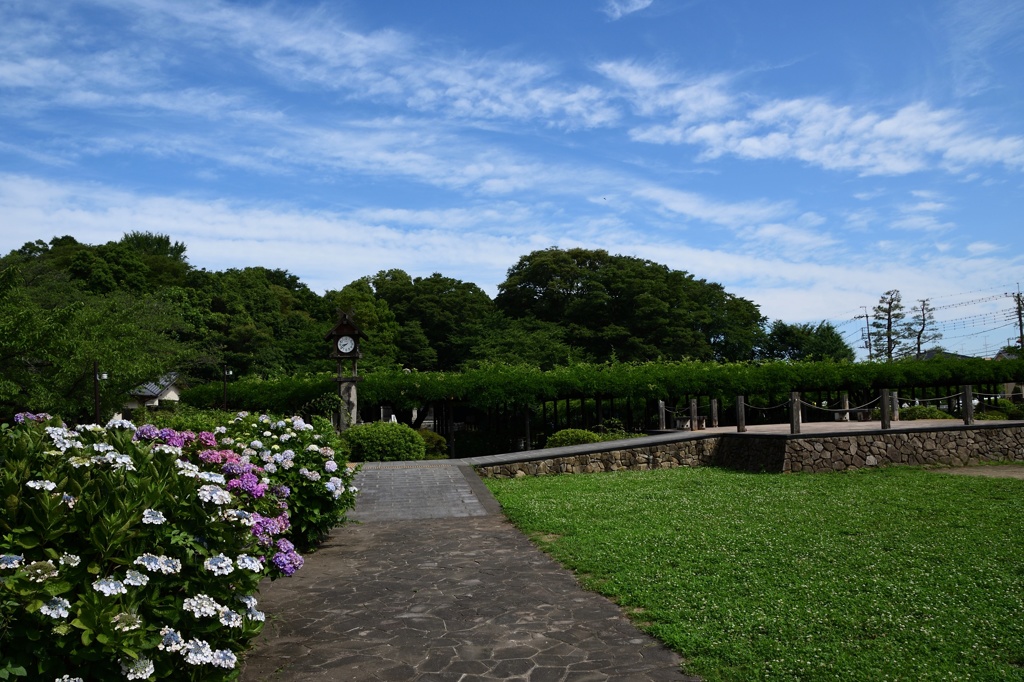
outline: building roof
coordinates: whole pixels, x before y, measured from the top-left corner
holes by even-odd
[[[178,378],[178,374],[174,371],[163,376],[155,382],[149,382],[141,385],[132,390],[130,394],[133,397],[148,399],[158,398],[162,396],[167,390],[171,388]]]

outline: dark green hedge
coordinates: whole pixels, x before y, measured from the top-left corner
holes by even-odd
[[[358,389],[361,405],[386,404],[405,409],[448,399],[484,410],[571,397],[638,398],[663,399],[685,395],[752,396],[783,395],[791,391],[843,391],[948,387],[964,384],[992,385],[1009,381],[1024,382],[1024,360],[942,359],[885,363],[782,362],[721,364],[706,362],[664,362],[633,364],[580,364],[543,371],[532,367],[492,364],[461,372],[412,372],[390,371],[367,374]],[[228,384],[228,405],[233,409],[268,410],[277,413],[324,413],[337,403],[337,385],[331,373],[274,380],[242,380]],[[200,407],[218,407],[222,401],[222,384],[213,383],[189,389],[182,397],[184,403]]]

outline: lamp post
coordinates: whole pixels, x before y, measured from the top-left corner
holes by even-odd
[[[227,383],[228,377],[233,376],[233,371],[225,366],[223,370],[223,401],[222,406],[225,411],[227,408]]]
[[[98,424],[100,421],[100,393],[99,389],[100,385],[100,381],[104,381],[108,379],[108,373],[100,373],[98,367],[98,360],[94,360],[93,374],[94,382],[94,422]]]

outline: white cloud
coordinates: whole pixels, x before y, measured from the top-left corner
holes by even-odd
[[[653,4],[653,0],[606,0],[606,3],[602,10],[611,20],[615,21],[626,15],[645,9]]]
[[[968,244],[966,248],[967,252],[972,256],[980,256],[999,250],[1000,246],[987,242],[979,241]]]
[[[951,172],[961,172],[969,166],[999,164],[1015,170],[1024,170],[1024,136],[997,137],[973,132],[962,112],[951,109],[934,109],[922,102],[907,105],[885,116],[867,107],[840,106],[821,98],[777,99],[747,108],[732,117],[714,115],[718,112],[706,110],[704,120],[691,120],[681,117],[670,123],[646,123],[635,126],[629,133],[634,141],[664,144],[692,144],[702,149],[701,158],[712,160],[727,154],[747,159],[793,159],[830,170],[854,171],[864,175],[902,175],[939,167]],[[719,82],[715,101],[722,110],[737,106],[742,100],[728,94]],[[652,87],[661,87],[660,81],[648,79]]]
[[[959,96],[974,96],[999,85],[993,81],[994,71],[990,63],[996,51],[1000,49],[1019,53],[1024,45],[1020,38],[1024,30],[1024,5],[1018,2],[1005,2],[1001,0],[951,0],[945,9],[944,20],[950,45],[949,56],[955,94]]]
[[[646,187],[635,190],[634,196],[652,201],[665,210],[694,219],[728,227],[743,227],[775,219],[789,212],[791,208],[786,204],[766,202],[723,203],[713,201],[695,193],[661,187]]]

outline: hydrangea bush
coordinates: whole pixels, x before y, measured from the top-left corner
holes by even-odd
[[[0,429],[0,568],[0,678],[24,674],[40,680],[229,680],[238,676],[238,655],[261,630],[264,620],[255,595],[260,579],[292,575],[303,563],[293,544],[300,489],[305,499],[330,500],[335,506],[321,515],[338,521],[355,500],[348,468],[323,454],[325,436],[296,419],[283,420],[277,431],[305,453],[292,466],[282,467],[272,446],[255,448],[252,438],[239,450],[235,434],[248,430],[249,415],[240,415],[233,425],[197,434],[115,421],[70,429],[48,415],[20,414],[14,426]],[[322,474],[319,482],[299,473],[310,486],[290,486],[292,467]],[[333,461],[343,475],[324,478]],[[269,418],[257,417],[253,423],[266,424]]]
[[[228,428],[220,444],[230,448],[231,453],[248,459],[259,466],[287,497],[291,514],[290,527],[284,532],[290,541],[304,552],[315,548],[332,529],[344,521],[345,513],[354,506],[357,489],[351,485],[356,471],[348,467],[348,446],[339,438],[328,420],[315,417],[311,425],[299,417],[277,419],[264,415],[251,415],[242,411]]]

